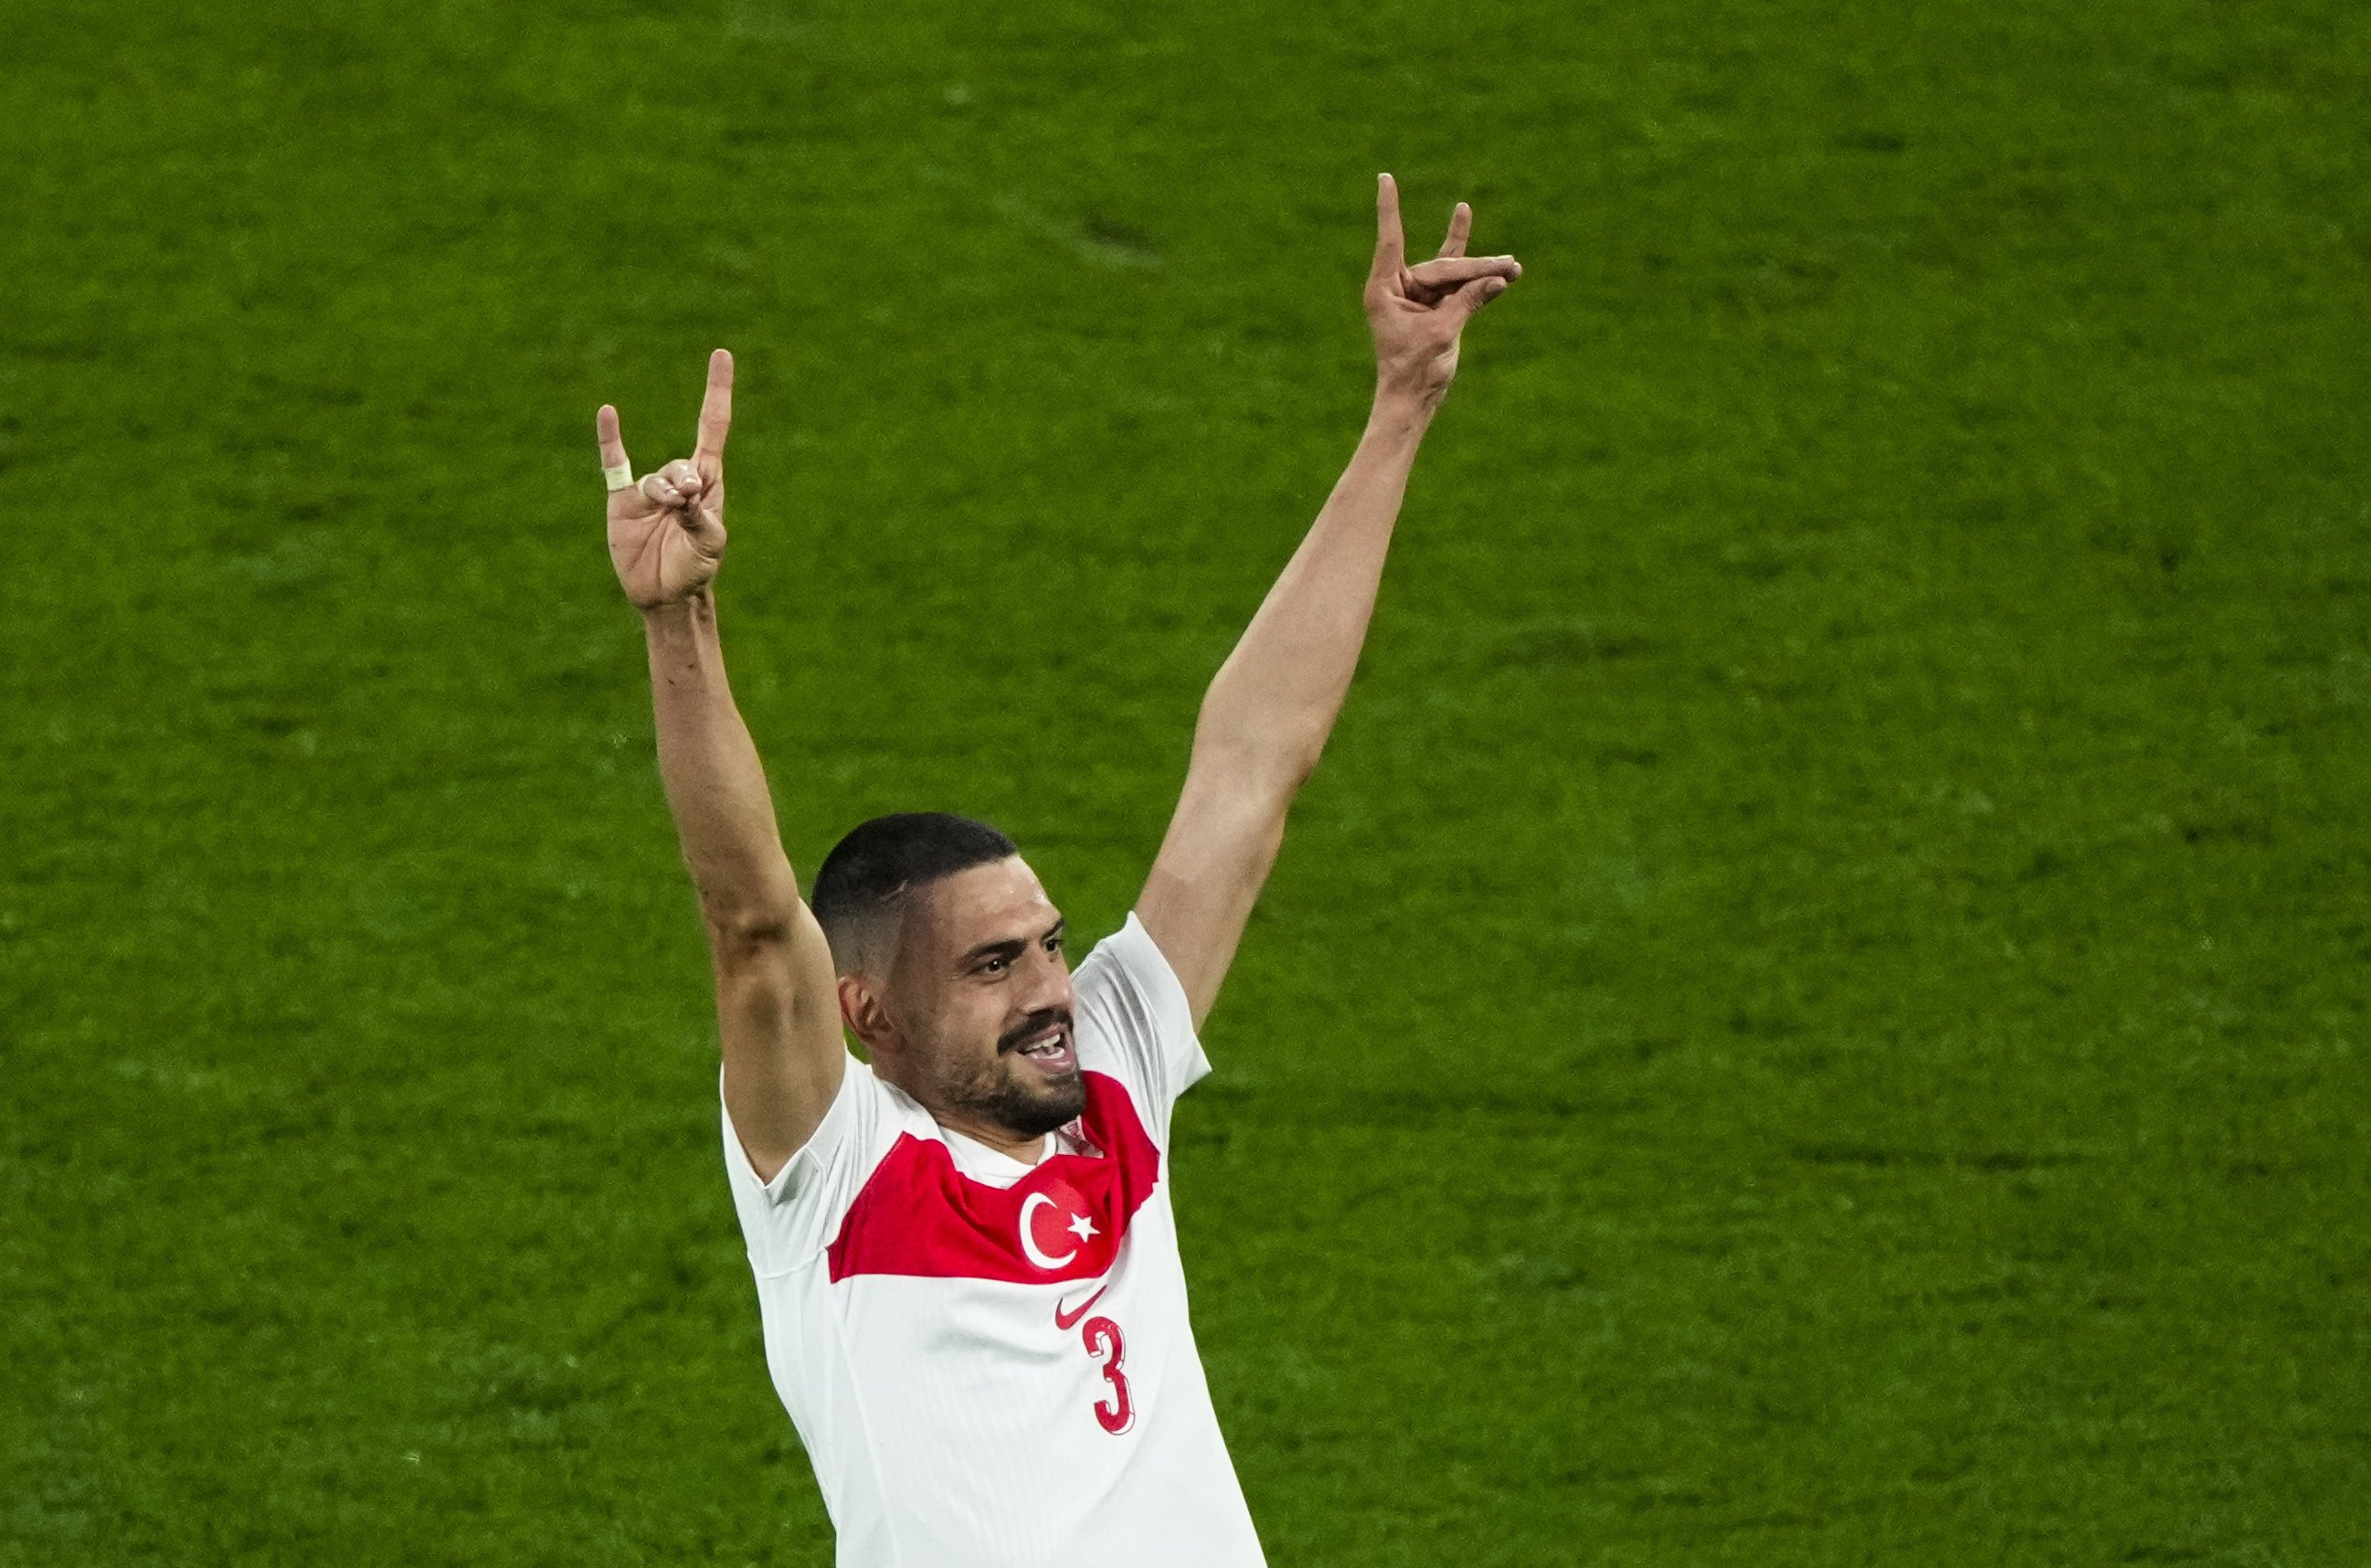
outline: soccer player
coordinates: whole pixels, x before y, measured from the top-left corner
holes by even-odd
[[[624,591],[644,618],[661,772],[711,943],[720,1013],[723,1156],[758,1287],[769,1371],[804,1444],[837,1530],[839,1563],[883,1568],[1238,1568],[1263,1557],[1216,1420],[1190,1328],[1165,1167],[1174,1102],[1209,1068],[1197,1038],[1280,845],[1290,802],[1313,768],[1352,678],[1414,457],[1456,370],[1462,329],[1521,273],[1511,257],[1467,258],[1471,209],[1459,203],[1437,259],[1406,265],[1394,181],[1378,184],[1378,244],[1363,297],[1379,364],[1373,412],[1347,470],[1206,694],[1180,802],[1131,916],[1071,971],[1062,916],[1012,842],[989,826],[937,812],[885,817],[856,827],[823,861],[805,902],[782,849],[761,763],[726,686],[712,586],[725,545],[723,459],[731,413],[732,357],[713,354],[693,454],[633,482],[614,407],[598,411],[609,549]]]

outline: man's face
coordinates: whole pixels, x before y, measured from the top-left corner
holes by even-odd
[[[908,906],[884,1001],[899,1037],[897,1082],[941,1119],[961,1130],[967,1121],[1023,1138],[1039,1136],[1080,1116],[1086,1101],[1073,1035],[1073,993],[1063,947],[1064,922],[1026,864],[1016,856],[955,874],[919,889]]]

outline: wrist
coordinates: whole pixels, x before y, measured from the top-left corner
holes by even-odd
[[[1368,423],[1371,432],[1420,439],[1440,404],[1439,396],[1429,396],[1415,387],[1380,379]]]
[[[702,621],[714,620],[714,606],[711,587],[704,585],[678,598],[664,600],[654,605],[640,607],[646,634],[655,636],[689,630]]]

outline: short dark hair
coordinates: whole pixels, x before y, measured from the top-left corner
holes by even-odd
[[[955,873],[1017,855],[1017,845],[999,829],[972,819],[944,812],[908,812],[878,817],[862,823],[844,836],[824,859],[815,879],[810,907],[828,939],[839,972],[870,967],[868,960],[885,961],[887,956],[868,951],[874,936],[889,935],[907,898],[915,890]]]

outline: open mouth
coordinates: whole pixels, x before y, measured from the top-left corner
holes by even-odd
[[[1056,1023],[1010,1046],[1011,1051],[1047,1074],[1062,1074],[1076,1068],[1076,1057],[1068,1023]]]

